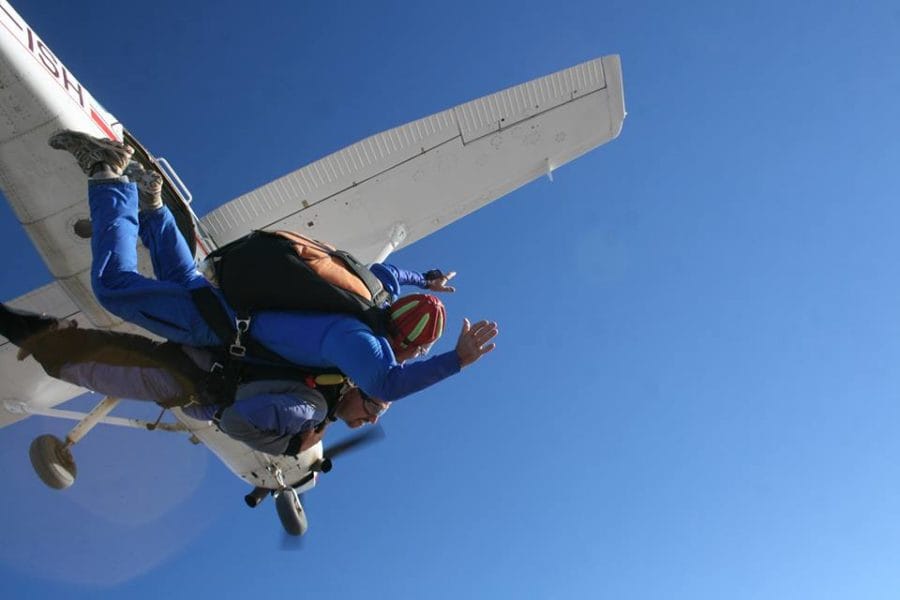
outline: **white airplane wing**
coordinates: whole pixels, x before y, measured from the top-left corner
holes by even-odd
[[[423,237],[598,146],[615,138],[620,133],[625,114],[620,57],[613,55],[592,60],[372,136],[242,196],[209,213],[203,220],[207,232],[220,245],[256,229],[283,229],[294,230],[331,243],[367,261]]]

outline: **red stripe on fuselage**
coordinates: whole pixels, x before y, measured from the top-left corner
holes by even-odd
[[[118,138],[114,132],[106,123],[95,109],[91,108],[90,110],[91,118],[100,129],[106,134],[109,139],[114,140],[118,140]]]

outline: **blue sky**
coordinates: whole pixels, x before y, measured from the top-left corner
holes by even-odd
[[[207,452],[176,437],[99,427],[75,449],[81,471],[76,486],[62,494],[41,487],[27,463],[27,445],[38,433],[66,431],[68,424],[35,417],[0,431],[0,463],[5,479],[0,522],[0,596],[12,597],[237,597],[272,592],[331,598],[894,598],[900,586],[900,424],[898,236],[900,10],[890,3],[760,2],[738,7],[719,2],[558,2],[531,8],[518,2],[358,2],[184,3],[72,3],[32,0],[15,7],[86,87],[155,153],[168,157],[192,189],[200,213],[366,136],[517,83],[605,54],[621,53],[628,115],[621,138],[463,220],[395,255],[395,262],[413,268],[445,267],[459,271],[457,294],[448,301],[450,323],[469,317],[497,319],[501,328],[497,351],[459,376],[398,404],[385,419],[386,441],[340,462],[306,500],[311,526],[303,550],[285,551],[271,503],[249,511],[241,500],[246,488]],[[50,278],[5,204],[0,211],[4,298],[14,298]]]

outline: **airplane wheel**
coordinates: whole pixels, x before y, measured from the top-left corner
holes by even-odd
[[[35,438],[30,446],[29,454],[32,465],[39,478],[48,486],[54,489],[65,489],[73,484],[77,473],[76,465],[70,451],[61,440],[52,435],[46,434]]]
[[[288,534],[295,536],[302,536],[306,531],[308,527],[307,519],[295,490],[290,488],[281,491],[277,496],[275,500],[277,512],[283,527]]]

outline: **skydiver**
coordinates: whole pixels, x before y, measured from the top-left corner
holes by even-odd
[[[342,419],[351,429],[375,422],[388,409],[388,403],[373,399],[348,386],[344,389],[295,379],[259,379],[243,383],[234,390],[224,389],[210,374],[214,359],[209,352],[168,342],[162,343],[134,334],[78,328],[76,323],[14,309],[0,303],[0,333],[20,348],[18,355],[20,361],[32,355],[49,376],[108,396],[156,402],[165,407],[180,407],[187,415],[200,420],[214,420],[224,433],[258,451],[276,455],[295,455],[320,441],[330,420]],[[234,396],[233,404],[223,400],[229,393]],[[268,377],[272,371],[258,371]]]
[[[70,152],[88,177],[88,192],[93,230],[92,288],[99,302],[110,312],[175,342],[195,346],[221,347],[227,342],[218,338],[199,313],[190,296],[191,289],[211,285],[196,269],[196,265],[169,212],[161,200],[162,181],[158,173],[142,171],[133,174],[136,184],[122,176],[134,150],[121,142],[99,139],[72,130],[56,133],[48,141],[52,147]],[[436,317],[444,310],[437,298],[416,307],[424,327],[396,331],[390,338],[376,336],[371,329],[350,315],[263,310],[254,316],[249,332],[260,344],[295,364],[318,368],[337,367],[368,395],[390,401],[412,394],[448,377],[494,349],[492,341],[498,331],[496,323],[484,321],[472,325],[465,319],[455,350],[415,363],[403,364],[440,336],[442,325]],[[152,255],[155,269],[166,275],[154,281],[137,272],[136,240],[139,236]]]

